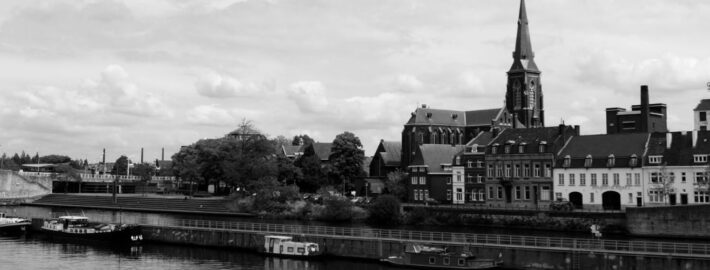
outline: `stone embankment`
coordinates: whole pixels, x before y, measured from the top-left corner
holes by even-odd
[[[29,175],[26,176],[20,175],[15,172],[8,170],[0,170],[0,204],[15,204],[33,200],[35,198],[49,194],[51,191],[52,183],[50,179],[45,177],[36,177]]]

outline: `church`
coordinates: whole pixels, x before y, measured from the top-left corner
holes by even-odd
[[[412,163],[417,148],[424,144],[438,144],[461,145],[465,144],[483,132],[490,131],[496,133],[508,128],[533,128],[544,127],[544,117],[543,96],[540,72],[534,60],[529,28],[524,0],[521,0],[517,24],[517,32],[514,50],[512,54],[513,62],[507,73],[507,83],[504,107],[465,111],[430,108],[424,105],[412,112],[409,120],[405,123],[402,135],[401,168],[405,169]]]

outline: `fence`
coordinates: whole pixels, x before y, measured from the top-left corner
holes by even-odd
[[[82,180],[86,182],[112,182],[116,179],[117,175],[105,174],[79,174]],[[52,177],[54,173],[44,172],[19,171],[18,174],[24,176]],[[168,181],[174,181],[177,179],[172,176],[151,176],[151,182]],[[139,176],[135,176],[131,175],[130,176],[122,175],[118,175],[118,181],[140,181],[143,179]]]
[[[532,207],[528,207],[511,205],[507,205],[501,206],[485,204],[443,204],[431,205],[411,203],[404,203],[401,205],[405,208],[420,208],[433,209],[457,211],[474,210],[493,210],[516,211],[538,211],[564,213],[566,211],[559,211],[551,210],[548,205],[540,205]],[[625,210],[607,210],[599,208],[584,208],[582,209],[574,209],[568,212],[600,213],[617,213],[624,214]]]
[[[478,246],[548,250],[556,251],[593,252],[655,256],[671,256],[710,259],[710,245],[701,243],[679,242],[609,240],[557,237],[547,237],[512,235],[459,233],[445,232],[392,230],[365,228],[318,226],[294,225],[263,223],[249,223],[241,222],[179,219],[177,220],[157,222],[154,224],[144,224],[142,225],[183,228],[194,228],[238,231],[260,233],[281,234],[371,240],[384,240],[404,242],[420,242],[445,245]]]

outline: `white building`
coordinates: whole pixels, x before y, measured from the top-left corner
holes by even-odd
[[[649,133],[624,133],[620,134],[588,135],[574,137],[559,151],[553,174],[554,184],[553,188],[556,199],[570,200],[577,208],[588,209],[592,208],[616,210],[631,206],[643,204],[644,176],[642,165],[647,143],[650,137]]]
[[[710,113],[710,99],[703,99],[696,107],[694,110],[694,130],[708,130],[708,122],[707,118]]]

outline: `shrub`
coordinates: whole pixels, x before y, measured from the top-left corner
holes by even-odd
[[[316,218],[326,221],[331,221],[340,222],[352,220],[353,216],[352,207],[352,203],[348,200],[344,198],[330,197],[324,200],[324,208],[321,212]]]
[[[391,195],[382,195],[377,198],[369,207],[370,214],[367,221],[373,224],[389,226],[398,225],[400,222],[400,202],[395,196]]]

